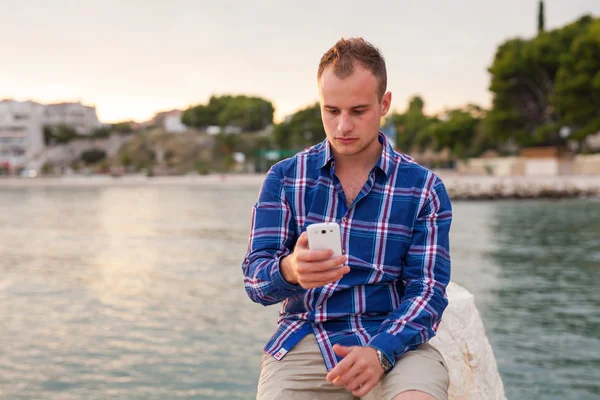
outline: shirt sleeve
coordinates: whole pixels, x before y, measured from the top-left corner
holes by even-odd
[[[285,192],[282,182],[284,178],[278,174],[276,164],[267,174],[260,191],[258,202],[252,207],[252,222],[247,253],[242,264],[245,288],[248,295],[252,300],[265,306],[275,304],[300,293],[305,290],[301,286],[290,284],[283,279],[279,267],[281,259],[291,253],[297,240],[295,218],[285,198]]]
[[[392,312],[382,324],[377,334],[373,336],[368,345],[382,351],[394,366],[396,358],[426,342],[434,336],[448,302],[446,295],[446,288],[449,282],[451,266],[449,242],[449,233],[452,217],[452,207],[445,187],[438,177],[430,173],[426,181],[424,195],[425,199],[414,224],[412,241],[403,263],[401,278],[405,286],[405,293],[398,308]]]

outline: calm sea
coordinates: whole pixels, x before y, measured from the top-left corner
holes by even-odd
[[[0,399],[254,399],[262,347],[275,329],[276,307],[265,307],[250,302],[243,288],[240,263],[245,253],[251,209],[259,187],[213,186],[113,186],[66,188],[0,188]],[[600,202],[593,200],[494,202],[455,202],[452,233],[453,280],[470,290],[476,297],[509,399],[600,399]]]

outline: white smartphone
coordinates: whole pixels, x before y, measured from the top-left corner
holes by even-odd
[[[323,250],[330,249],[334,252],[331,258],[337,257],[342,255],[342,250],[340,230],[339,224],[335,222],[329,222],[325,223],[317,223],[309,225],[307,228],[309,247],[312,250]]]

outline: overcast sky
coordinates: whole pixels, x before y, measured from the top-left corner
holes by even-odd
[[[249,94],[263,96],[274,103],[278,119],[317,100],[316,71],[321,55],[341,37],[362,36],[380,48],[386,60],[388,69],[388,88],[393,94],[393,108],[403,110],[410,95],[422,94],[430,113],[472,102],[488,107],[490,103],[488,68],[492,62],[497,45],[508,38],[534,36],[537,29],[537,0],[467,0],[325,1],[243,0],[237,1],[167,0],[0,0],[0,98],[32,99],[43,102],[80,101],[95,106],[103,123],[131,119],[141,121],[149,118],[157,111],[206,102],[211,94]],[[600,16],[600,0],[545,0],[546,27],[551,29],[572,21],[585,14]]]

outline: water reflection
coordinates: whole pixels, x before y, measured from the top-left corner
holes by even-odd
[[[492,223],[498,248],[489,255],[501,266],[500,284],[493,290],[498,300],[492,307],[485,322],[496,353],[509,398],[595,399],[600,393],[599,375],[600,363],[600,296],[595,283],[600,280],[600,202],[583,201],[500,203],[496,206]]]
[[[459,283],[473,294],[479,311],[482,315],[486,315],[490,306],[498,301],[492,290],[499,286],[499,277],[501,266],[493,259],[488,254],[495,252],[498,246],[494,239],[495,235],[494,229],[490,222],[494,217],[496,203],[490,202],[454,202],[453,207],[453,218],[450,235],[452,263],[452,281]]]
[[[183,398],[206,399],[252,399],[255,395],[261,349],[275,329],[277,307],[265,308],[250,301],[243,288],[240,265],[247,243],[251,209],[259,188],[235,188],[231,186],[181,186],[163,186],[22,189],[0,190],[0,205],[9,212],[0,213],[0,344],[0,395],[9,398],[79,399],[86,398],[146,399]],[[453,280],[473,291],[496,355],[510,399],[551,398],[588,398],[598,394],[599,300],[594,288],[599,272],[600,203],[577,202],[483,203],[456,202],[452,232]]]
[[[4,316],[0,330],[0,342],[11,344],[0,352],[0,392],[8,398],[95,398],[158,399],[178,397],[197,398],[253,398],[262,341],[274,323],[273,310],[252,307],[243,290],[240,261],[246,248],[249,210],[257,190],[247,192],[226,188],[189,187],[155,188],[150,187],[124,188],[97,188],[25,189],[0,192],[0,203],[12,211],[0,215],[0,315]]]

